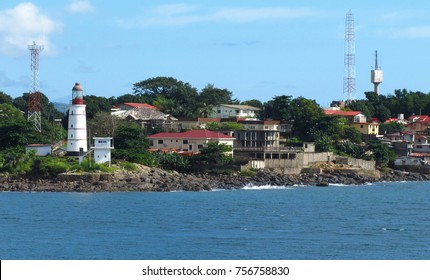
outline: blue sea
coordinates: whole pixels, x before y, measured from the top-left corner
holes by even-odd
[[[140,193],[133,192],[115,193],[41,193],[7,192],[0,193],[0,259],[78,259],[82,260],[109,259],[131,260],[138,259],[222,259],[265,259],[330,260],[345,259],[349,260],[366,259],[377,260],[408,259],[430,259],[430,182],[399,182],[395,183],[378,183],[362,186],[341,186],[319,187],[302,186],[286,187],[247,187],[241,190],[224,190],[204,192]]]

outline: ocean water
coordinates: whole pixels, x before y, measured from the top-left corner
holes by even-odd
[[[0,259],[126,259],[284,259],[311,260],[362,259],[430,259],[430,182],[404,182],[400,183],[381,183],[363,186],[298,187],[247,187],[243,190],[199,192],[146,193],[22,193],[6,192],[0,193]]]

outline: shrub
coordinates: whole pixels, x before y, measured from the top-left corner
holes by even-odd
[[[120,163],[120,165],[124,170],[131,171],[135,171],[137,170],[137,166],[134,164],[130,162],[128,162],[124,161]]]

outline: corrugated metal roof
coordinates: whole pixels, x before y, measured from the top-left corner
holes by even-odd
[[[222,133],[208,130],[189,130],[191,131],[179,132],[164,132],[155,134],[148,137],[150,139],[160,139],[162,138],[177,139],[228,139],[226,140],[235,139],[236,138],[229,136]]]
[[[361,111],[350,111],[332,110],[324,110],[325,114],[328,115],[332,115],[347,116],[352,117],[363,113],[359,112]]]
[[[220,106],[222,106],[234,109],[247,110],[253,110],[258,111],[262,109],[259,108],[247,105],[243,105],[227,104],[220,104]]]
[[[138,103],[128,102],[123,104],[134,108],[147,108],[155,110],[159,109],[158,108],[152,105],[145,103]]]

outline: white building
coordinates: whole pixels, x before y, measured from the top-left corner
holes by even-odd
[[[181,153],[198,153],[204,148],[207,143],[212,142],[217,142],[221,144],[224,144],[233,148],[233,143],[236,138],[223,134],[223,133],[206,130],[191,130],[184,132],[177,132],[159,133],[149,136],[148,139],[151,140],[151,149],[155,150],[176,152]],[[233,155],[233,151],[232,151],[227,154]]]
[[[25,146],[25,150],[28,151],[33,150],[37,153],[34,155],[41,156],[45,156],[50,155],[52,151],[52,147],[51,144],[29,144]]]
[[[87,152],[88,148],[87,137],[86,110],[86,106],[84,102],[83,95],[83,90],[79,83],[76,83],[72,90],[72,99],[71,103],[69,107],[68,130],[67,145],[67,155],[74,156],[78,156],[81,148],[83,152]]]
[[[93,137],[94,141],[94,145],[92,148],[94,151],[94,162],[100,164],[108,162],[110,166],[111,158],[111,150],[113,150],[114,149],[112,141],[112,137]]]
[[[217,118],[242,118],[252,120],[256,120],[257,118],[257,112],[261,110],[261,109],[252,106],[244,105],[235,105],[221,104],[213,108],[213,112],[210,117]]]

